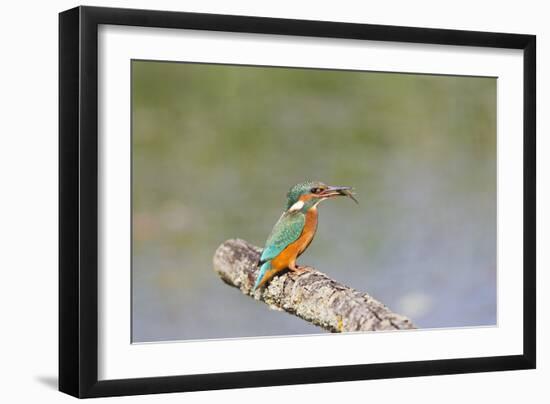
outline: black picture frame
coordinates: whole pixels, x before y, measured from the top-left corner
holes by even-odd
[[[59,18],[59,261],[59,390],[79,398],[283,385],[494,371],[536,368],[536,155],[535,113],[536,93],[536,36],[530,35],[419,28],[317,21],[144,10],[85,7],[78,7],[60,13]],[[518,49],[523,50],[524,69],[523,118],[524,153],[523,316],[523,355],[474,358],[290,369],[98,381],[98,104],[98,28],[100,24],[204,30],[217,31],[351,39]]]

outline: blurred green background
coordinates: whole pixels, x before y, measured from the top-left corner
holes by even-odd
[[[345,284],[373,295],[395,311],[408,315],[421,328],[490,325],[496,324],[496,78],[486,78],[260,67],[132,61],[133,230],[132,333],[134,342],[319,333],[323,331],[287,313],[270,310],[221,282],[212,269],[212,256],[218,245],[228,238],[239,237],[261,246],[283,210],[287,188],[308,178],[336,185],[355,186],[360,206],[345,198],[322,203],[317,237],[298,262],[312,266]]]

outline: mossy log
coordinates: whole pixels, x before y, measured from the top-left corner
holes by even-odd
[[[257,264],[261,253],[261,249],[243,240],[231,239],[219,246],[214,256],[214,268],[224,282],[229,285],[240,289],[242,293],[264,302],[274,309],[286,311],[331,332],[369,331],[411,329],[415,328],[411,321],[404,316],[392,312],[384,305],[366,293],[362,293],[339,283],[313,268],[309,267],[309,271],[298,274],[289,271],[276,276],[265,287],[251,292],[258,272]]]

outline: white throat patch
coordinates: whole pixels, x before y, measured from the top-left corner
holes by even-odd
[[[302,209],[304,205],[304,202],[302,201],[298,201],[292,205],[289,210],[291,212],[298,211]]]

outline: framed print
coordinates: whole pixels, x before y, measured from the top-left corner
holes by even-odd
[[[535,68],[536,38],[531,35],[481,32],[159,11],[79,7],[59,14],[60,146],[59,390],[79,398],[535,368]]]

